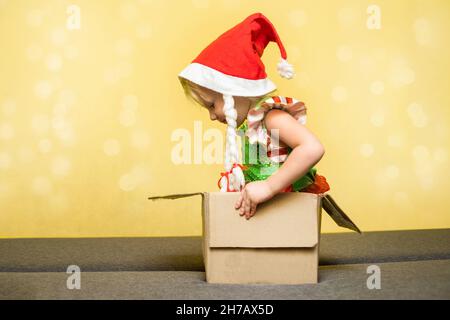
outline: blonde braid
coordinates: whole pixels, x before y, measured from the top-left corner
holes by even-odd
[[[233,167],[233,165],[239,163],[239,155],[238,151],[236,127],[237,127],[237,112],[234,106],[234,100],[232,96],[223,94],[224,106],[223,108],[227,123],[225,160],[225,171],[230,172],[228,176],[229,182],[229,186],[232,191],[241,191],[245,184],[245,179],[242,170],[239,166]],[[221,192],[227,192],[227,178],[223,176],[220,182],[221,188]]]

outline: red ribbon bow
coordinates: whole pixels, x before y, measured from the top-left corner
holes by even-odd
[[[237,167],[240,167],[243,171],[247,169],[247,167],[237,163],[234,163],[232,167],[229,171],[223,172],[220,173],[221,177],[219,179],[217,184],[218,184],[219,189],[221,188],[220,183],[221,179],[225,176],[227,180],[227,192],[239,192],[236,190],[231,190],[229,187],[229,174],[231,174],[233,169]]]

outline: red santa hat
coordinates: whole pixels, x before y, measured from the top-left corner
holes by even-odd
[[[272,23],[262,13],[254,13],[237,25],[220,36],[208,46],[180,73],[179,77],[184,78],[202,86],[223,94],[234,96],[246,96],[251,97],[264,95],[276,89],[275,85],[267,76],[261,57],[268,43],[272,41],[277,43],[281,56],[281,60],[278,64],[278,71],[281,76],[289,79],[293,77],[294,73],[292,66],[287,61],[286,51]]]

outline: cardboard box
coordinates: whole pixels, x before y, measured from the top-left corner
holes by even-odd
[[[154,199],[162,198],[173,199],[196,195],[202,195],[203,256],[207,283],[250,284],[262,283],[269,284],[295,284],[318,283],[319,246],[322,206],[331,216],[339,225],[361,232],[340,209],[330,196],[322,197],[315,194],[296,192],[279,194],[270,200],[259,205],[255,216],[248,220],[241,216],[234,206],[239,197],[239,193],[208,192],[204,193],[181,194],[149,198]]]

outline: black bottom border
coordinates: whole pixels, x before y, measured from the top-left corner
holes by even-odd
[[[132,314],[137,313],[148,319],[158,318],[179,319],[281,319],[302,318],[316,315],[321,317],[325,316],[364,317],[386,317],[392,315],[393,310],[404,316],[409,315],[417,317],[421,313],[429,312],[430,308],[435,312],[448,310],[449,300],[301,300],[136,300],[16,300],[5,300],[0,302],[3,313],[7,310],[16,316],[23,312],[30,312],[37,315],[41,313],[47,316],[57,315],[83,316],[90,315],[94,312],[102,316],[110,315],[128,317]]]

